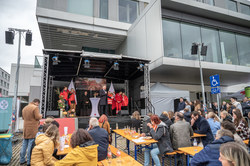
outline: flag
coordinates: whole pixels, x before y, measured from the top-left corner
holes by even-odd
[[[72,79],[68,87],[68,90],[71,91],[72,87],[74,89],[75,93],[75,101],[77,106],[77,101],[76,92],[73,81]]]
[[[109,92],[114,93],[115,93],[114,87],[112,81],[109,89]]]

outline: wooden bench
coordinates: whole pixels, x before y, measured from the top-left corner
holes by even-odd
[[[177,163],[176,159],[178,158],[176,158],[177,154],[183,154],[185,153],[179,150],[175,150],[174,152],[167,153],[162,156],[162,166],[164,166],[164,161],[165,157],[168,157],[170,162],[170,166],[172,165],[172,162],[171,157],[174,156],[174,162],[175,166]],[[183,165],[183,161],[181,159],[181,161]]]

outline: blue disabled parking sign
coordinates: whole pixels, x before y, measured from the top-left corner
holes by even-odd
[[[214,88],[211,88],[211,94],[216,94],[220,93],[220,88],[218,87]]]
[[[220,83],[219,76],[217,73],[216,75],[210,76],[210,83],[211,87],[215,87],[220,86]]]

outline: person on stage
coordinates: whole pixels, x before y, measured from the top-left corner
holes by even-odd
[[[116,102],[116,114],[118,114],[121,110],[122,102],[123,98],[121,90],[120,92],[116,94],[115,98]]]
[[[75,114],[76,107],[75,92],[73,88],[72,88],[70,92],[69,93],[69,99],[68,99],[71,112]]]
[[[100,115],[105,114],[107,115],[107,96],[106,85],[104,85],[100,91],[99,94],[100,92],[100,103],[99,101],[100,107]]]
[[[90,103],[88,95],[88,93],[89,92],[85,91],[83,97],[83,102],[82,106],[83,104],[83,109],[81,111],[80,116],[89,116],[90,115],[89,110]]]
[[[126,93],[122,93],[122,107],[127,107],[128,105],[128,97],[124,94]]]
[[[113,111],[112,107],[114,96],[114,94],[109,91],[108,92],[108,96],[107,101],[108,99],[107,103],[108,101],[108,112],[109,116],[112,116],[112,109]]]
[[[61,92],[60,95],[64,97],[63,98],[65,102],[65,110],[68,111],[69,107],[68,103],[68,99],[69,91],[67,87],[65,86]]]

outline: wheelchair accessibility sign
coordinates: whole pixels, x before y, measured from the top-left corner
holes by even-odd
[[[216,75],[210,76],[210,83],[211,87],[215,87],[220,86],[219,74],[218,76],[218,74]]]
[[[220,93],[220,88],[218,87],[214,88],[211,88],[211,94],[216,94]]]

